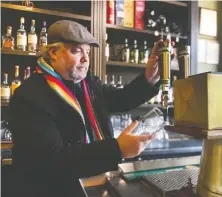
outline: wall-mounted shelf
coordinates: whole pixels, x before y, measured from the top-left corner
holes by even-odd
[[[108,66],[112,66],[125,67],[140,68],[145,68],[146,66],[146,64],[139,64],[131,63],[116,61],[107,61],[106,64]],[[178,69],[175,65],[172,65],[171,70],[178,71],[179,71],[179,67]]]
[[[91,17],[89,16],[80,15],[76,14],[69,13],[57,11],[45,9],[35,8],[31,8],[24,6],[16,5],[5,3],[1,3],[1,7],[4,8],[12,9],[20,11],[24,11],[36,13],[43,14],[51,15],[56,16],[69,18],[83,20],[87,21],[91,21]]]
[[[128,67],[141,68],[145,68],[145,64],[140,64],[130,63],[124,62],[112,61],[108,61],[107,60],[106,65],[111,66],[117,66]]]
[[[1,102],[1,107],[5,107],[9,106],[9,102]]]
[[[15,55],[29,56],[33,56],[38,57],[41,55],[41,52],[32,52],[26,51],[14,50],[4,49],[0,49],[0,53],[2,54]]]
[[[148,30],[141,30],[133,28],[129,28],[122,26],[118,25],[106,24],[106,27],[109,29],[121,30],[126,31],[130,31],[140,33],[152,35],[154,36],[154,31]],[[187,39],[187,36],[179,36],[180,39]],[[175,33],[171,33],[171,37],[176,37],[176,34]],[[168,34],[164,33],[164,37],[165,36]]]

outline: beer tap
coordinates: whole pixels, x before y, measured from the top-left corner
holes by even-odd
[[[171,47],[172,47],[170,39],[163,39],[163,31],[164,28],[166,23],[166,18],[164,17],[160,17],[159,20],[160,20],[159,23],[161,27],[161,38],[164,41],[158,43],[158,49],[159,65],[161,73],[162,91],[161,100],[161,104],[163,108],[164,114],[164,120],[167,121],[168,113],[168,104],[169,96],[170,80],[171,62]]]

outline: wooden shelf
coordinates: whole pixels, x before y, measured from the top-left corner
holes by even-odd
[[[1,107],[5,107],[9,106],[9,102],[1,102]]]
[[[45,9],[35,8],[31,8],[24,6],[16,5],[5,3],[1,3],[1,7],[4,8],[12,9],[21,11],[25,11],[30,12],[44,14],[51,15],[55,16],[64,17],[75,19],[83,20],[87,21],[91,21],[91,17],[89,16],[80,15],[76,14],[69,13],[57,11]]]
[[[106,24],[106,27],[110,29],[114,29],[119,30],[129,31],[141,33],[152,35],[154,36],[154,31],[148,30],[141,30],[133,28],[129,28],[122,26],[118,25]],[[187,39],[187,36],[179,36],[180,39]],[[176,34],[175,33],[171,33],[171,37],[176,37]],[[167,35],[165,32],[164,35]]]
[[[145,64],[141,64],[131,63],[122,62],[114,61],[107,61],[106,64],[110,66],[117,66],[126,67],[141,68],[145,68]]]
[[[125,62],[113,61],[108,61],[107,60],[106,65],[111,66],[127,67],[138,68],[145,68],[146,64],[142,64],[130,63]],[[179,71],[179,69],[175,67],[171,67],[171,70],[178,71]]]
[[[32,52],[26,51],[14,50],[4,49],[0,49],[0,53],[2,54],[15,55],[29,56],[33,56],[38,57],[41,55],[41,52]]]
[[[170,4],[179,6],[183,7],[187,7],[188,6],[187,3],[182,2],[175,0],[171,1],[165,0],[159,0],[157,1],[162,2]]]

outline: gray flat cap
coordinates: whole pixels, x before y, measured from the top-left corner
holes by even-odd
[[[76,22],[68,20],[59,20],[61,21],[57,21],[50,26],[48,30],[48,44],[51,44],[57,42],[74,42],[84,44],[88,44],[92,46],[99,47],[99,43],[98,42],[86,28],[80,24]]]

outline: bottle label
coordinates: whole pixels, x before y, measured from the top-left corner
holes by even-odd
[[[13,96],[15,89],[19,87],[21,84],[22,83],[12,83],[11,88],[11,92]]]
[[[46,36],[42,36],[41,38],[40,36],[39,45],[47,45],[47,37]]]
[[[12,49],[13,47],[13,41],[11,40],[5,40],[3,43],[3,48]]]
[[[26,46],[27,44],[27,37],[24,35],[17,35],[17,47],[19,45]]]
[[[2,87],[1,90],[1,99],[9,99],[10,97],[10,88],[9,87],[7,88]]]
[[[108,57],[109,57],[109,45],[107,43],[105,50],[105,56]]]
[[[35,44],[36,46],[37,42],[37,35],[28,35],[28,44]]]

